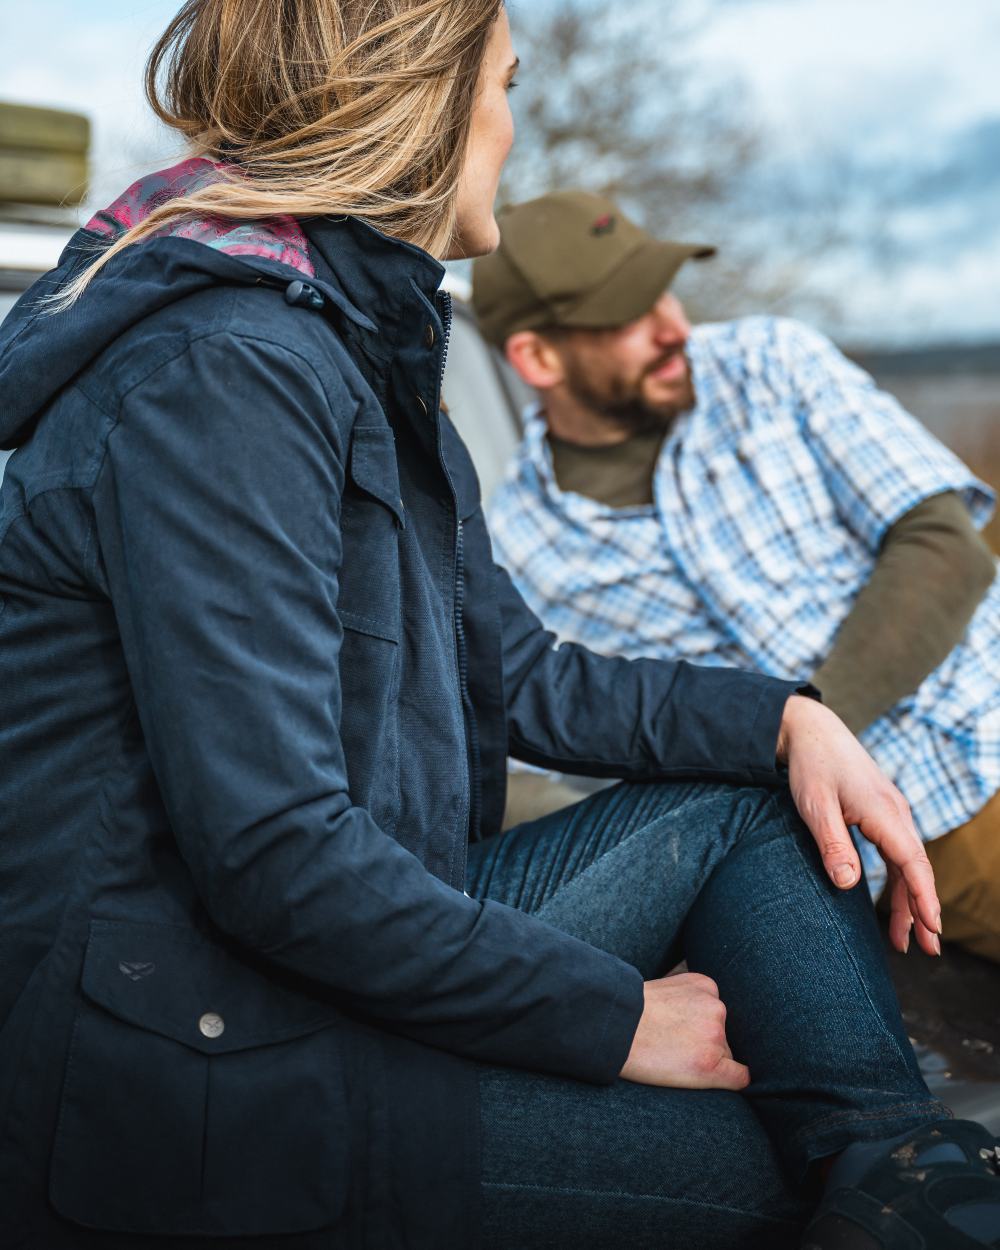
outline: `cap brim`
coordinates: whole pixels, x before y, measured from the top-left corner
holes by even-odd
[[[569,310],[561,310],[556,323],[567,327],[614,328],[645,316],[670,286],[685,261],[709,259],[717,253],[715,247],[660,241],[652,241],[636,249],[610,276],[601,286],[591,291]]]

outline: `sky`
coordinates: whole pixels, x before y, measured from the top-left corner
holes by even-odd
[[[863,170],[869,213],[883,202],[904,261],[886,271],[873,271],[864,255],[838,257],[822,277],[842,302],[853,340],[888,344],[934,340],[1000,340],[1000,124],[1000,0],[736,0],[686,0],[707,13],[696,42],[697,55],[711,73],[743,81],[773,158],[820,169],[828,153],[847,149]],[[88,111],[94,121],[94,199],[104,202],[153,164],[166,163],[180,147],[154,125],[141,98],[141,68],[149,47],[178,7],[177,0],[33,0],[29,5],[0,0],[0,99]]]
[[[882,200],[905,260],[885,274],[873,273],[862,254],[839,275],[859,339],[1000,339],[1000,57],[1000,4],[993,0],[742,0],[731,0],[725,18],[708,22],[700,45],[705,60],[744,79],[774,149],[805,166],[822,163],[826,151],[847,150],[865,169],[870,213]]]

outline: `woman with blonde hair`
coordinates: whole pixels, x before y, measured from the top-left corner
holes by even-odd
[[[156,113],[191,142],[190,158],[137,184],[75,236],[57,268],[21,300],[0,333],[0,444],[15,447],[0,496],[0,1242],[6,1250],[273,1247],[785,1246],[797,1242],[819,1160],[843,1151],[828,1205],[892,1172],[883,1139],[905,1135],[912,1160],[932,1135],[960,1152],[967,1182],[988,1185],[981,1129],[950,1131],[919,1077],[891,992],[845,821],[858,823],[891,863],[894,942],[937,950],[938,909],[931,875],[901,799],[835,717],[801,687],[747,673],[602,658],[547,636],[492,560],[470,459],[438,402],[450,317],[440,262],[496,246],[492,201],[513,134],[506,96],[516,65],[501,0],[188,0],[152,53],[147,88]],[[539,765],[629,780],[572,809],[500,836],[507,753]],[[683,954],[690,972],[663,976]]]

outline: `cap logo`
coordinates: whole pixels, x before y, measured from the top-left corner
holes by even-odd
[[[595,220],[590,229],[591,235],[598,237],[612,233],[615,229],[617,222],[617,218],[611,214],[604,214]]]

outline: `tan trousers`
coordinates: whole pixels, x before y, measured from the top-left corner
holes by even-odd
[[[978,955],[1000,962],[1000,791],[979,813],[963,826],[927,844],[926,849],[935,873],[937,887],[942,906],[943,939],[959,944]]]

